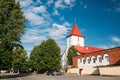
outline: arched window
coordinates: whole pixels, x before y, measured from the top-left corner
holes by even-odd
[[[102,56],[100,55],[97,56],[97,61],[100,63],[102,63]]]
[[[82,63],[85,64],[85,58],[82,58]]]
[[[95,56],[93,56],[91,57],[92,63],[96,63],[96,61]]]
[[[86,61],[89,65],[90,63],[90,58],[88,57],[87,56]]]
[[[104,54],[104,61],[109,62],[109,55],[108,54]]]

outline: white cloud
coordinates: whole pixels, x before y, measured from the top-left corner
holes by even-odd
[[[64,0],[64,1],[68,6],[69,4],[69,8],[73,7],[75,5],[75,1],[77,0]]]
[[[107,49],[115,47],[120,46],[120,37],[114,36],[112,36],[109,40],[109,41],[104,44],[98,44],[97,47],[99,47]],[[111,40],[110,41],[110,39],[111,39]]]
[[[55,39],[60,39],[65,38],[65,34],[67,33],[69,28],[66,27],[70,24],[68,22],[64,22],[66,23],[62,23],[64,24],[62,25],[55,23],[53,23],[53,26],[49,33],[51,37],[53,37]]]
[[[63,1],[67,4],[68,4],[72,3],[70,1],[72,0],[65,0]]]
[[[111,0],[109,1],[113,4],[111,5],[112,7],[105,8],[105,11],[111,12],[120,13],[120,0]]]
[[[41,0],[37,0],[36,3],[38,4],[42,4]]]
[[[102,44],[95,46],[97,47],[107,49],[112,48],[117,46],[112,44],[108,43],[110,44]]]
[[[21,7],[27,7],[31,5],[32,3],[33,5],[33,1],[31,0],[20,0],[20,3]]]
[[[53,15],[60,15],[60,14],[57,9],[54,9]]]
[[[57,16],[61,14],[58,12],[58,9],[62,9],[62,10],[66,9],[70,9],[70,11],[73,6],[74,8],[75,2],[77,0],[57,0],[54,5],[54,10],[53,15],[57,15]]]
[[[55,8],[62,8],[60,9],[70,8],[74,6],[75,4],[75,0],[57,0],[55,3]]]
[[[31,29],[27,29],[27,30],[25,34],[24,36],[23,34],[22,41],[24,43],[34,43],[35,44],[40,43],[40,41],[48,39],[47,38],[47,37],[43,35],[40,34],[38,29],[36,28],[37,29],[33,28]]]
[[[63,9],[67,7],[64,5],[62,0],[57,0],[55,3],[55,8],[59,8]]]
[[[120,37],[118,37],[114,36],[113,38],[112,36],[112,41],[115,42],[120,43]]]
[[[65,26],[70,26],[70,23],[66,22],[62,24]]]
[[[55,2],[52,0],[48,0],[46,4],[47,5],[49,6]]]
[[[28,20],[31,26],[47,26],[52,22],[52,18],[50,16],[49,11],[48,13],[47,8],[43,3],[43,6],[41,0],[37,0],[33,2],[33,0],[20,0],[20,5],[21,5],[25,16]],[[40,6],[35,6],[39,4],[40,4]]]
[[[26,18],[30,21],[30,24],[36,26],[41,25],[46,23],[46,22],[43,17],[40,16],[34,13],[30,12],[26,12],[25,14]]]
[[[38,7],[33,7],[32,11],[33,9],[33,12],[38,13],[47,13],[46,8],[46,7],[42,5]]]

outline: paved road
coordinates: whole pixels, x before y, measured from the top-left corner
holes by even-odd
[[[120,77],[116,77],[104,76],[85,76],[71,75],[65,75],[55,76],[51,76],[36,74],[32,75],[29,75],[22,77],[8,78],[4,79],[0,79],[1,80],[120,80]]]

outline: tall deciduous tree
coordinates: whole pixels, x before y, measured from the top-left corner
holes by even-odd
[[[0,69],[8,69],[12,67],[12,63],[13,59],[12,54],[13,49],[18,46],[21,46],[20,42],[21,38],[22,34],[23,35],[25,31],[25,24],[26,20],[24,16],[21,8],[20,7],[19,2],[15,2],[15,0],[0,0]]]
[[[44,62],[45,60],[46,69],[51,70],[56,70],[60,68],[60,49],[56,42],[52,39],[48,39],[47,41],[46,39],[46,44],[45,44],[43,49],[42,49],[45,55],[44,58],[45,59]]]
[[[56,70],[60,68],[60,49],[56,42],[52,39],[48,39],[48,40],[42,42],[39,46],[35,46],[31,53],[30,57],[30,61],[32,65],[32,68],[34,68],[34,70],[39,70],[43,71],[50,70]]]
[[[39,57],[39,46],[35,46],[31,52],[30,57],[30,58],[29,62],[32,70],[34,71],[38,70],[38,66],[39,62],[38,63],[39,59],[38,61]]]
[[[77,50],[73,47],[75,46],[71,46],[68,50],[67,61],[68,65],[72,65],[72,58],[73,56],[77,56]]]
[[[21,71],[19,72],[25,71],[29,69],[28,66],[28,59],[27,54],[25,50],[22,48],[21,47],[13,49],[13,56],[12,67],[14,71],[19,71],[17,72]]]

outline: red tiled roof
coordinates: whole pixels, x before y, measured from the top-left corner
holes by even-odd
[[[79,52],[84,55],[84,54],[88,54],[89,53],[98,51],[103,50],[105,50],[103,48],[99,48],[88,46],[83,46],[85,47],[79,46],[74,46],[78,52]]]
[[[70,33],[67,37],[74,35],[77,36],[84,37],[80,31],[76,24],[74,24],[74,25],[71,32]]]

